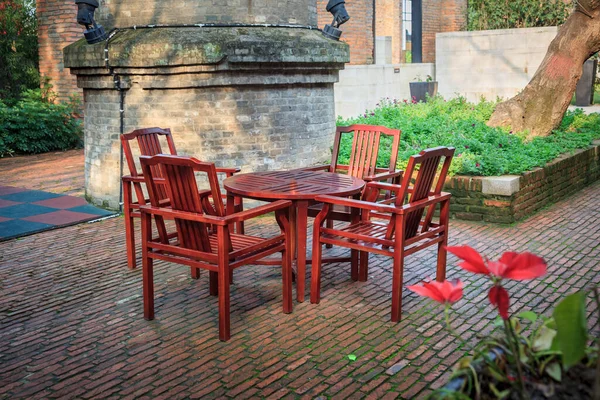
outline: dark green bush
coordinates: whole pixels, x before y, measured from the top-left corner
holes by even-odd
[[[14,153],[27,154],[32,154],[58,150],[65,150],[81,146],[82,140],[82,127],[81,120],[74,115],[78,108],[76,103],[60,103],[56,104],[48,101],[48,93],[36,88],[36,90],[28,90],[23,93],[22,98],[13,106],[9,106],[0,100],[0,156],[10,155]]]
[[[483,101],[477,104],[468,103],[462,98],[446,101],[439,96],[425,103],[415,103],[393,100],[383,100],[375,110],[369,111],[359,117],[346,120],[338,119],[338,125],[362,124],[381,125],[402,130],[399,154],[399,168],[405,167],[409,157],[424,149],[439,146],[454,146],[456,150],[450,173],[455,174],[492,176],[508,174],[519,174],[537,167],[543,166],[560,154],[589,146],[594,139],[600,138],[600,114],[585,115],[580,109],[567,112],[560,127],[549,136],[526,142],[522,133],[514,133],[508,129],[487,127],[486,123],[494,109],[496,103]],[[351,138],[347,137],[343,140],[340,152],[340,162],[347,162],[350,150]],[[385,167],[385,159],[389,159],[389,153],[380,154],[380,166]],[[381,149],[389,148],[391,143],[381,144]]]
[[[504,29],[533,27],[554,26],[562,24],[566,19],[573,8],[572,3],[566,3],[562,0],[512,0],[508,1],[488,0],[470,0],[468,3],[468,30]]]

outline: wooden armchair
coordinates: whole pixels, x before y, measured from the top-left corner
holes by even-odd
[[[153,266],[153,260],[158,259],[190,266],[192,277],[198,280],[201,268],[210,271],[210,293],[219,297],[219,339],[226,342],[230,337],[230,274],[233,269],[252,263],[277,252],[282,252],[283,312],[289,314],[292,310],[292,277],[290,243],[289,215],[290,201],[280,200],[267,205],[227,215],[221,201],[214,204],[215,215],[207,214],[204,210],[202,195],[198,191],[195,176],[196,172],[206,175],[210,184],[211,198],[218,199],[221,195],[214,164],[199,161],[193,158],[167,155],[157,155],[152,157],[142,156],[140,159],[149,194],[150,205],[140,205],[142,224],[143,284],[144,317],[148,320],[154,319]],[[234,233],[229,228],[233,225],[274,211],[281,231],[278,235],[266,238]],[[164,228],[164,219],[175,220],[177,239],[169,239]],[[163,189],[170,200],[170,207],[161,207]],[[152,216],[156,222],[158,237],[152,238]],[[158,179],[164,180],[159,184]]]
[[[436,278],[439,282],[445,279],[446,263],[446,246],[448,237],[449,205],[451,194],[441,192],[454,152],[454,148],[439,147],[422,151],[419,155],[411,156],[401,185],[376,182],[369,182],[364,189],[361,200],[349,199],[330,196],[317,196],[316,200],[325,204],[314,222],[312,276],[311,287],[311,303],[319,303],[320,297],[322,249],[324,243],[351,249],[351,276],[353,280],[367,281],[368,272],[368,252],[393,257],[392,305],[391,320],[397,322],[401,320],[401,315],[404,257],[430,246],[438,244]],[[347,225],[338,229],[324,228],[323,224],[334,205],[350,207],[352,211],[352,221]],[[393,191],[393,197],[383,201],[377,201],[380,191]],[[440,205],[439,221],[434,224],[433,219],[435,208]],[[438,168],[443,158],[442,168]]]
[[[331,164],[306,168],[306,170],[336,172],[344,173],[364,180],[368,182],[377,181],[388,181],[392,183],[399,183],[404,171],[396,169],[396,165],[401,131],[380,126],[364,125],[353,125],[344,127],[337,127],[335,136]],[[376,167],[380,148],[380,139],[385,136],[390,136],[392,140],[388,168]],[[327,226],[332,228],[334,220],[349,222],[351,217],[350,208],[334,204],[327,219]],[[341,142],[344,134],[353,134],[349,164],[344,165],[338,163]],[[308,215],[315,218],[320,211],[322,204],[316,204],[308,208]]]
[[[137,170],[130,142],[137,140],[140,154],[144,156],[151,156],[163,153],[161,139],[167,143],[169,154],[177,155],[176,149],[170,129],[152,128],[134,130],[129,133],[121,135],[122,147],[130,174],[122,177],[123,191],[123,206],[125,217],[127,258],[128,267],[133,270],[136,266],[134,224],[134,218],[140,217],[139,206],[147,203],[143,188],[145,181],[143,175]],[[163,205],[168,205],[169,200],[164,188],[157,186],[157,194]],[[217,172],[226,174],[228,177],[239,171],[239,168],[217,168]],[[236,198],[235,211],[243,211],[243,206],[241,198]],[[243,233],[243,223],[237,225],[238,232]],[[207,211],[211,211],[210,202],[205,202]],[[156,179],[162,179],[160,171],[156,171]],[[134,190],[136,199],[132,200]]]

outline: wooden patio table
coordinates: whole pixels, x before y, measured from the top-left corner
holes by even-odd
[[[227,192],[227,213],[233,212],[234,202],[234,195],[264,201],[289,200],[293,203],[290,219],[292,234],[292,252],[294,256],[297,272],[297,302],[304,302],[307,239],[308,207],[318,195],[349,196],[358,196],[366,183],[361,179],[337,173],[308,171],[300,170],[258,172],[241,174],[237,174],[224,180],[223,184]]]

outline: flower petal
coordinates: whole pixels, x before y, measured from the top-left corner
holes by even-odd
[[[429,288],[419,285],[413,285],[411,286],[407,286],[407,290],[408,289],[416,293],[421,296],[430,298],[438,302],[442,303],[444,302],[439,293],[432,293],[432,292]]]
[[[489,300],[492,305],[497,307],[500,315],[504,320],[508,320],[509,299],[508,292],[501,286],[493,286],[490,290],[488,296]]]
[[[533,279],[542,276],[546,274],[547,268],[546,262],[540,257],[528,252],[524,252],[514,257],[508,265],[502,276],[507,279],[522,280]]]
[[[479,253],[474,249],[468,246],[451,246],[446,248],[448,251],[458,257],[465,261],[459,264],[459,266],[467,271],[479,274],[489,275],[489,272],[483,259]]]
[[[453,303],[454,303],[463,297],[463,285],[461,281],[458,281],[455,287],[453,288],[451,293],[448,299],[448,302]]]

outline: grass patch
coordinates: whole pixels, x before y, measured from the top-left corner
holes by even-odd
[[[593,140],[600,138],[600,117],[598,113],[586,115],[580,110],[568,111],[559,127],[550,136],[524,141],[525,132],[513,132],[507,128],[490,128],[486,124],[497,103],[482,101],[476,104],[467,102],[463,97],[446,101],[439,96],[425,103],[413,103],[405,101],[383,100],[378,104],[377,108],[355,118],[345,119],[338,118],[338,126],[357,124],[381,125],[402,130],[400,143],[398,168],[405,167],[409,157],[424,149],[439,146],[449,146],[457,148],[450,172],[452,174],[490,176],[513,174],[517,175],[537,167],[541,167],[561,154],[589,147]],[[340,163],[346,163],[349,159],[351,143],[351,135],[345,135],[340,150]],[[382,140],[378,164],[384,168],[388,159],[391,142],[386,143]]]

